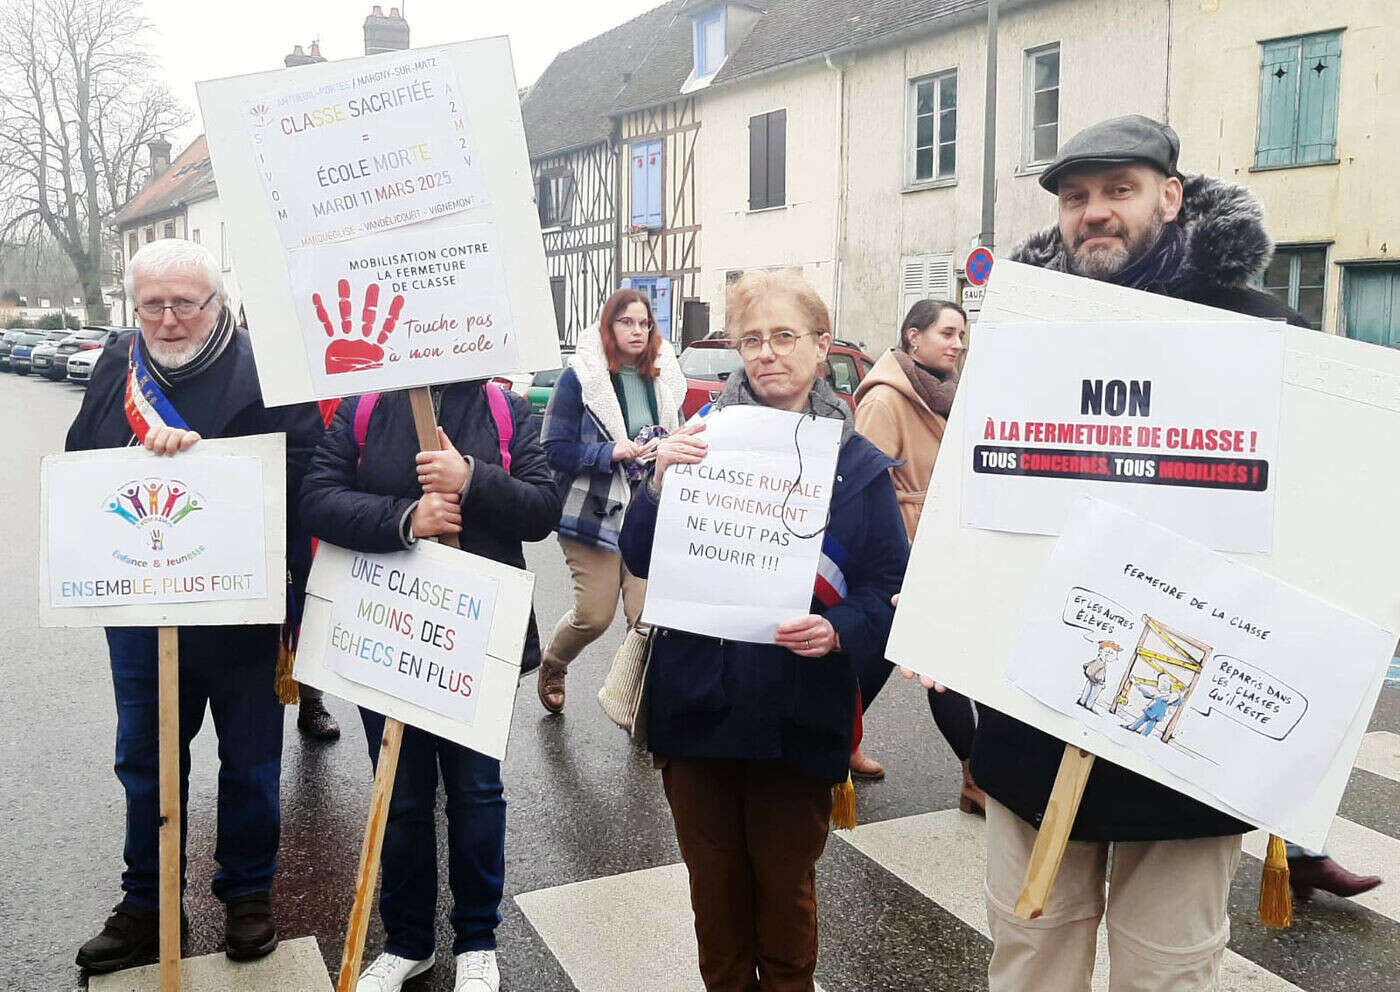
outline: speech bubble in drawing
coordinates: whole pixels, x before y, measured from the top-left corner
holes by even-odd
[[[1068,593],[1062,613],[1063,623],[1086,631],[1086,639],[1093,641],[1111,640],[1132,639],[1128,636],[1138,625],[1138,621],[1122,606],[1106,596],[1083,587],[1075,586]]]
[[[1297,690],[1258,667],[1229,656],[1215,655],[1203,677],[1203,693],[1199,687],[1192,697],[1192,708],[1204,715],[1219,714],[1273,740],[1283,740],[1298,723],[1306,711],[1309,702]]]

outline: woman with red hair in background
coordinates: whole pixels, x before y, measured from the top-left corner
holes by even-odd
[[[650,440],[677,427],[687,385],[672,348],[659,334],[647,295],[631,288],[616,291],[603,306],[598,324],[581,333],[574,356],[554,387],[542,426],[542,443],[565,500],[558,538],[573,578],[574,606],[559,622],[542,657],[537,688],[542,704],[553,713],[564,709],[565,676],[569,663],[611,625],[620,595],[629,628],[638,628],[646,583],[628,572],[618,551],[618,537],[634,483],[641,477],[640,457],[650,452]]]

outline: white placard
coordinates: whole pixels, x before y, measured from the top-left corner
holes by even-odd
[[[556,323],[508,39],[497,37],[408,52],[397,52],[200,83],[197,88],[232,259],[238,273],[264,400],[272,405],[560,367]],[[421,362],[390,360],[404,341],[407,320],[426,328],[445,316],[460,322],[443,354]],[[320,173],[344,179],[356,202],[337,213],[326,213]],[[345,118],[289,135],[281,134],[284,112],[312,114],[318,107]],[[494,348],[471,347],[480,328],[466,319],[490,313]],[[486,253],[452,254],[460,243],[489,245]],[[335,365],[350,371],[327,374],[327,348],[335,345]],[[347,271],[351,260],[376,260],[387,264]],[[396,295],[404,298],[393,326],[385,327]],[[368,316],[366,293],[373,282],[381,288]],[[319,296],[330,330],[323,324],[312,296]],[[351,118],[351,99],[369,110]],[[250,128],[265,136],[261,145],[250,138]],[[412,100],[400,88],[433,98]],[[435,96],[450,87],[456,99]]]
[[[451,363],[462,380],[482,378],[519,364],[519,353],[499,241],[494,225],[479,224],[437,231],[428,237],[413,229],[394,231],[316,250],[292,252],[288,263],[301,331],[316,388],[322,395],[348,395],[420,384],[435,377],[443,363]]]
[[[1375,439],[1400,434],[1400,353],[1301,328],[1285,327],[1285,362],[1273,552],[1242,558],[1245,563],[1386,629],[1400,631],[1400,589],[1393,580],[1394,549],[1400,546],[1400,519],[1393,513],[1393,494],[1400,486],[1400,463],[1376,456]],[[1209,792],[1010,686],[1003,677],[1025,618],[1025,606],[1053,548],[1053,538],[967,528],[959,519],[966,454],[962,391],[953,406],[924,507],[887,650],[888,657],[1052,735],[1203,802],[1218,805]],[[983,315],[986,321],[1239,321],[1237,314],[1001,260],[993,270]],[[1314,849],[1322,849],[1383,681],[1376,676],[1323,779],[1296,817],[1277,827],[1283,836]],[[934,651],[928,631],[940,632]]]
[[[500,760],[505,754],[534,582],[532,573],[431,542],[418,542],[412,550],[383,554],[356,553],[321,541],[312,567],[294,672],[297,680]]]
[[[1050,560],[1026,606],[1026,619],[1006,680],[1094,732],[1137,751],[1150,762],[1206,789],[1222,806],[1275,833],[1292,820],[1319,785],[1377,675],[1388,670],[1396,635],[1106,502],[1081,497],[1074,505]]]
[[[361,64],[338,62],[313,85],[291,88],[276,86],[245,104],[245,127],[283,244],[290,250],[367,234],[478,206],[488,199],[473,134],[454,66],[441,50],[386,53],[372,69]]]
[[[644,615],[647,624],[737,640],[771,644],[780,623],[809,614],[840,443],[841,421],[755,406],[728,406],[708,416],[703,435],[710,447],[700,465],[674,465],[667,470],[657,517]]]
[[[969,526],[1025,533],[1059,534],[1072,504],[1084,494],[1108,500],[1219,550],[1265,552],[1271,548],[1283,358],[1283,326],[1254,320],[1231,323],[989,323],[984,315],[960,388],[970,460],[963,477],[962,521]]]
[[[52,626],[216,624],[281,622],[285,615],[285,436],[281,434],[201,441],[187,452],[160,458],[138,447],[48,455],[41,464],[41,625]]]

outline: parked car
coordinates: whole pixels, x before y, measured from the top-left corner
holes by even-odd
[[[25,331],[23,336],[14,343],[10,355],[10,370],[21,375],[28,375],[31,370],[33,348],[49,342],[56,342],[68,333],[67,331],[39,331]]]
[[[94,366],[103,353],[102,348],[78,351],[67,358],[67,380],[86,387]]]
[[[726,337],[720,333],[693,343],[680,354],[680,366],[687,379],[687,393],[682,408],[683,417],[687,419],[719,396],[729,375],[743,367],[743,360]],[[860,382],[868,373],[874,362],[857,344],[839,339],[832,342],[826,361],[826,379],[836,393],[854,410],[854,395]]]
[[[563,367],[535,372],[529,381],[524,395],[530,406],[531,417],[537,430],[541,428],[543,417],[554,387],[563,371]],[[561,357],[566,368],[575,350],[573,346],[561,346]]]
[[[71,356],[81,351],[101,349],[112,342],[125,329],[117,327],[89,325],[69,334],[52,346],[51,360],[46,363],[43,358],[51,346],[45,345],[36,348],[32,358],[32,367],[36,374],[44,373],[49,380],[60,381],[67,378],[67,365]]]
[[[0,334],[0,370],[10,371],[10,355],[14,345],[18,341],[28,333],[25,329],[9,329]]]

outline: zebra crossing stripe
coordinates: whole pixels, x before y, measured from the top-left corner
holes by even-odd
[[[670,992],[703,992],[686,869],[683,862],[516,895],[516,903],[580,992],[637,992],[659,990]]]
[[[1400,783],[1400,734],[1387,731],[1374,731],[1364,734],[1357,756],[1356,767]]]
[[[878,822],[858,827],[855,831],[832,833],[983,935],[988,936],[984,895],[986,849],[985,822],[952,809]],[[1220,987],[1237,992],[1303,992],[1300,988],[1227,948],[1222,964]],[[1097,944],[1093,992],[1105,992],[1108,988],[1107,936],[1101,923]]]

